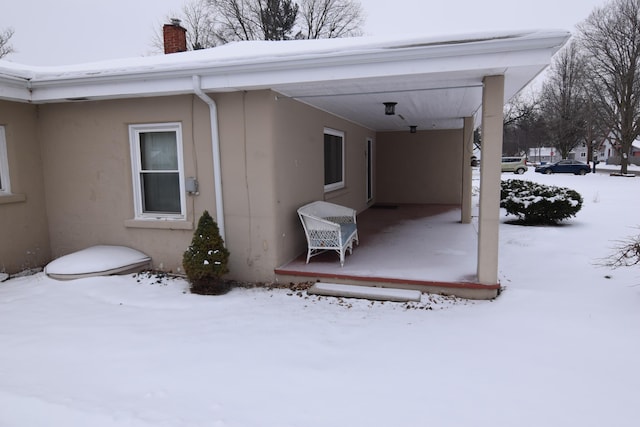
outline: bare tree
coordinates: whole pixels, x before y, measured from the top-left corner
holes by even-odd
[[[299,19],[300,33],[300,38],[311,39],[348,37],[361,35],[364,22],[363,11],[360,3],[353,0],[300,0],[300,15]]]
[[[7,29],[0,31],[0,58],[2,58],[15,51],[10,43],[10,39],[13,37],[14,32],[13,28],[7,28]]]
[[[363,13],[360,3],[356,0],[190,0],[183,7],[180,13],[166,18],[179,18],[187,30],[187,43],[189,49],[207,48],[235,41],[250,40],[282,40],[294,38],[303,39],[332,38],[362,35],[361,28],[364,22]],[[154,34],[152,44],[155,51],[162,51],[162,35],[159,31]]]
[[[579,27],[579,42],[588,54],[589,75],[593,83],[591,95],[598,99],[602,108],[601,113],[611,127],[611,135],[617,144],[621,158],[621,173],[627,173],[628,159],[633,141],[640,133],[640,0],[614,0],[600,8],[596,8],[586,20]]]
[[[535,93],[531,92],[527,94],[521,92],[517,94],[505,105],[503,113],[504,118],[503,121],[504,126],[509,126],[518,122],[534,114],[539,107],[540,100],[538,98]]]
[[[585,60],[575,43],[571,43],[557,55],[551,69],[549,76],[542,89],[542,110],[551,143],[560,153],[563,159],[568,158],[569,152],[581,143],[585,143],[585,127],[587,108],[585,93],[586,76],[585,71]]]
[[[235,41],[246,40],[256,40],[261,39],[261,29],[259,0],[189,0],[179,12],[169,12],[164,21],[169,22],[175,18],[179,19],[182,25],[187,31],[187,50],[195,50],[213,47]],[[162,25],[157,25],[151,43],[155,52],[163,52],[163,44]]]
[[[546,131],[540,109],[540,102],[539,95],[533,92],[526,94],[518,94],[505,105],[504,111],[503,134],[503,155],[521,155],[529,152],[529,149],[539,147],[547,141]]]
[[[298,11],[298,5],[291,0],[207,0],[217,18],[216,24],[209,29],[215,34],[215,38],[224,43],[241,40],[283,40],[292,38]]]
[[[210,29],[222,43],[228,43],[233,41],[246,40],[254,40],[259,39],[260,29],[259,17],[255,16],[258,9],[256,6],[256,0],[208,0],[209,5],[214,8],[218,25]]]
[[[203,49],[217,46],[220,43],[215,34],[211,29],[216,27],[216,15],[213,8],[210,7],[208,0],[192,0],[184,5],[182,9],[182,22],[187,31],[186,35],[188,48],[191,50]]]
[[[590,96],[586,96],[585,123],[585,134],[584,138],[587,145],[587,160],[593,162],[595,172],[595,166],[598,161],[596,154],[597,150],[612,133],[612,127],[608,124],[602,111],[603,107],[598,100]],[[586,88],[587,94],[592,93],[591,86],[591,79],[586,79]]]
[[[600,261],[602,265],[614,268],[633,266],[640,264],[640,235],[633,236],[621,241],[618,241],[613,253],[608,257]]]

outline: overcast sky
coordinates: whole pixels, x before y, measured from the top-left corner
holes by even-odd
[[[116,58],[133,57],[151,54],[154,28],[160,28],[172,11],[178,11],[187,0],[5,0],[0,13],[0,30],[11,26],[16,32],[11,42],[16,52],[3,59],[30,65],[58,65],[97,61]],[[365,34],[378,36],[410,34],[443,35],[482,31],[537,29],[557,29],[574,31],[577,24],[585,19],[595,7],[607,4],[606,0],[360,0],[366,15]]]

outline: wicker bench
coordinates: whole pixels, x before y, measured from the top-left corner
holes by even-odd
[[[356,211],[350,208],[323,201],[316,201],[301,207],[297,211],[305,232],[308,246],[307,259],[307,264],[311,257],[330,250],[335,251],[339,254],[342,267],[344,263],[346,250],[352,253],[354,243],[359,244],[356,220]]]

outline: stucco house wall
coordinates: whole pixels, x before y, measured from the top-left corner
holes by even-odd
[[[364,150],[367,138],[375,138],[375,132],[272,91],[263,90],[221,94],[208,94],[217,101],[221,145],[223,188],[227,246],[231,253],[230,276],[245,280],[262,281],[273,279],[275,268],[298,256],[306,250],[306,240],[296,212],[298,207],[315,200],[326,200],[352,207],[360,212],[366,209]],[[345,188],[328,193],[324,192],[324,128],[330,128],[345,132]]]
[[[50,259],[49,240],[47,225],[47,210],[45,205],[44,184],[42,172],[42,163],[36,130],[38,117],[38,107],[30,104],[5,101],[0,101],[0,126],[4,126],[11,188],[11,195],[0,195],[0,261],[0,272],[15,273],[25,269],[40,266]]]
[[[231,254],[229,266],[230,272],[228,276],[243,280],[258,281],[270,280],[273,276],[273,270],[277,256],[275,253],[276,229],[274,222],[275,214],[275,177],[273,143],[273,93],[267,90],[216,94],[209,94],[217,103],[221,150],[223,199],[225,216],[226,244]],[[212,168],[210,161],[206,166]]]
[[[385,203],[462,204],[462,183],[463,129],[459,130],[442,130],[420,131],[413,134],[407,132],[380,132],[377,136],[377,202]]]
[[[188,95],[182,96],[54,104],[41,105],[38,121],[39,137],[41,142],[52,258],[98,244],[126,245],[140,250],[151,256],[156,267],[176,272],[180,270],[181,254],[190,242],[195,215],[199,215],[204,209],[214,209],[210,135],[207,107],[199,99]],[[186,221],[134,221],[133,185],[129,137],[129,124],[180,122],[182,126],[185,177],[196,176],[201,184],[199,196],[186,196]]]
[[[97,244],[127,245],[140,250],[152,257],[155,268],[180,272],[182,254],[188,245],[200,214],[206,209],[215,217],[216,211],[212,164],[211,128],[208,106],[194,95],[41,105],[37,127],[45,165],[43,169],[51,244],[51,257],[55,258]],[[325,199],[363,211],[367,206],[365,190],[365,139],[376,137],[374,132],[295,100],[284,98],[269,90],[209,94],[217,104],[221,156],[226,242],[231,254],[229,277],[253,281],[267,281],[273,278],[275,268],[305,251],[306,243],[295,209],[308,202]],[[184,177],[196,177],[199,182],[199,195],[187,195],[187,217],[185,221],[134,221],[134,209],[129,124],[178,122],[182,124]],[[345,132],[345,188],[329,193],[324,193],[324,167],[323,134],[326,127]]]

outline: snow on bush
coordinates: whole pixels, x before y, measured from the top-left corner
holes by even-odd
[[[582,208],[583,200],[580,194],[568,188],[544,185],[532,182],[520,180],[506,180],[501,182],[501,196],[500,207],[505,208],[508,214],[517,216],[520,222],[527,225],[548,224],[554,224],[574,216]]]

